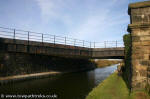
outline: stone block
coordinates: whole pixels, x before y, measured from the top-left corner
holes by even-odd
[[[132,24],[143,23],[150,23],[150,18],[149,20],[150,16],[150,7],[145,7],[147,8],[141,8],[131,9],[131,16]]]
[[[29,46],[29,53],[31,53],[35,54],[36,52],[36,47],[34,46]]]
[[[16,51],[19,52],[27,52],[27,46],[23,45],[16,45]]]
[[[10,51],[11,51],[15,52],[16,50],[16,45],[8,44],[7,46],[7,50]]]

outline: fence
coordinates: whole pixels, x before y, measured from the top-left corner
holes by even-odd
[[[71,38],[59,36],[47,34],[34,32],[21,30],[17,29],[8,28],[0,27],[0,37],[4,38],[17,39],[31,41],[35,41],[45,43],[43,42],[47,43],[60,44],[67,45],[76,46],[90,48],[103,48],[118,47],[123,47],[123,42],[122,40],[118,41],[112,41],[96,42],[91,42],[83,40],[82,40]]]
[[[134,3],[139,2],[148,1],[150,0],[129,0],[129,3]]]

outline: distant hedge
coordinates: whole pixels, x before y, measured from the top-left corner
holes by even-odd
[[[125,58],[124,63],[125,61],[125,66],[123,68],[123,77],[127,84],[130,89],[131,87],[130,88],[131,83],[131,76],[132,78],[131,73],[132,75],[131,71],[132,67],[131,69],[131,42],[132,44],[131,39],[131,35],[129,34],[125,34],[123,37],[124,44],[125,48]]]

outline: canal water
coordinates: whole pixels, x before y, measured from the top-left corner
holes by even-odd
[[[97,68],[94,70],[83,72],[74,73],[57,75],[51,76],[47,78],[30,80],[25,81],[21,82],[14,83],[1,86],[0,87],[0,94],[6,95],[7,94],[17,95],[15,94],[23,95],[29,95],[33,94],[37,95],[41,94],[42,95],[54,95],[58,97],[53,99],[85,99],[89,92],[107,77],[117,69],[117,65],[112,65],[112,66],[101,68]]]

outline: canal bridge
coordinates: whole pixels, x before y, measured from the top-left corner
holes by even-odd
[[[19,74],[26,73],[31,73],[39,71],[44,66],[46,67],[45,60],[47,58],[47,67],[51,66],[50,70],[55,70],[56,65],[49,63],[51,57],[45,57],[41,60],[43,55],[50,56],[69,57],[67,62],[65,58],[62,62],[65,61],[68,66],[62,68],[66,69],[69,68],[78,70],[86,70],[83,68],[87,68],[86,64],[88,59],[124,59],[124,46],[119,46],[120,42],[118,41],[109,41],[101,42],[98,47],[96,42],[90,42],[82,40],[72,39],[66,37],[62,37],[58,36],[32,32],[14,29],[0,27],[0,53],[3,55],[0,55],[0,63],[0,77],[2,73],[6,76]],[[134,3],[129,5],[128,9],[128,13],[130,16],[130,23],[128,26],[128,31],[131,35],[131,50],[129,50],[129,54],[125,61],[126,61],[124,71],[126,75],[127,81],[128,86],[130,86],[131,91],[150,90],[147,86],[150,86],[150,1],[140,2]],[[78,59],[74,60],[70,60],[72,57]],[[28,57],[25,53],[31,54]],[[34,59],[36,60],[31,63],[30,61]],[[40,67],[39,69],[35,69],[35,65],[37,65],[36,68]],[[69,62],[72,63],[74,64],[68,64]],[[17,52],[20,55],[16,55]],[[60,69],[60,63],[58,67]],[[12,52],[13,54],[8,55]],[[17,72],[13,70],[18,70]],[[20,53],[23,53],[21,56]],[[16,59],[14,59],[14,55]]]
[[[17,29],[8,28],[0,27],[0,42],[1,46],[0,50],[3,51],[19,53],[25,53],[34,54],[47,55],[63,57],[76,58],[98,59],[123,59],[124,57],[124,51],[123,42],[119,41],[112,41],[96,42],[92,42],[70,38],[47,34],[34,32],[21,30]]]

